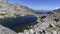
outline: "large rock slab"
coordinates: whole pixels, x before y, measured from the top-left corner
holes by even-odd
[[[5,27],[1,25],[0,26],[0,34],[17,34],[15,31],[11,30],[10,29]]]

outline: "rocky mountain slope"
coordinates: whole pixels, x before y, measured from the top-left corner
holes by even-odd
[[[49,13],[49,14],[42,14],[42,15],[39,15],[38,21],[39,23],[35,25],[34,25],[34,28],[32,29],[34,33],[35,32],[35,33],[39,34],[39,33],[41,34],[44,33],[44,34],[60,34],[60,13],[59,14],[60,10],[56,10],[56,12],[55,11],[53,13]],[[38,33],[38,32],[40,32]],[[34,30],[35,29],[35,30]]]
[[[37,19],[38,22],[39,23],[30,27],[34,27],[28,30],[24,30],[24,32],[21,32],[25,34],[26,32],[29,34],[35,34],[33,33],[42,34],[40,33],[47,34],[60,34],[60,12],[59,14],[60,10],[60,9],[56,10],[54,10],[54,13],[45,14],[39,15],[41,14],[36,14],[32,11],[35,11],[31,9],[25,6],[24,6],[17,4],[10,4],[6,1],[8,0],[0,0],[0,18],[1,18],[14,17],[19,16],[32,15],[34,15],[38,17],[38,21]],[[3,2],[4,2],[4,3],[3,4]],[[28,32],[29,32],[30,33],[28,33]]]
[[[31,9],[25,6],[24,6],[17,4],[10,4],[6,1],[8,0],[0,0],[0,18],[11,17],[22,16],[26,15],[30,15],[34,14],[33,11],[35,11]]]
[[[25,31],[21,34],[28,34],[26,33],[31,34],[60,34],[60,13],[54,12],[52,13],[39,15],[38,13],[37,17],[38,15],[38,21],[37,19],[38,23],[39,24],[34,25],[32,29],[27,30],[23,30]],[[58,11],[58,10],[57,9],[57,11]]]
[[[13,18],[18,17],[30,15],[35,15],[34,10],[31,9],[25,6],[24,6],[17,4],[10,4],[6,1],[8,0],[0,0],[0,19],[2,18],[6,19],[5,18],[9,19],[10,17],[12,20],[12,16]],[[15,28],[15,30],[19,32],[19,29],[18,31],[19,28]],[[4,21],[3,24],[7,25],[6,24]],[[26,29],[28,26],[27,27],[24,26]],[[3,22],[0,21],[1,23],[0,24]],[[22,20],[24,20],[23,18]],[[4,2],[4,3],[3,4],[3,2]],[[13,19],[13,21],[14,21],[14,20]],[[17,21],[17,20],[16,19],[16,21]],[[12,21],[11,20],[11,22],[12,22]],[[23,29],[24,29],[24,28],[23,27]],[[22,29],[21,28],[21,30],[22,30]]]
[[[60,8],[59,8],[55,10],[53,10],[55,11],[53,12],[60,13]]]

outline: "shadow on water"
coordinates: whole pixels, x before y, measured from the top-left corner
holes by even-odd
[[[10,18],[8,18],[0,19],[0,24],[13,30],[17,32],[23,32],[24,29],[28,29],[32,28],[27,26],[35,25],[37,22],[37,17],[35,16],[24,16],[22,17]]]

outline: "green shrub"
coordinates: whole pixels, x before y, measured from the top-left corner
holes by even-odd
[[[1,15],[3,16],[7,14],[0,14]]]

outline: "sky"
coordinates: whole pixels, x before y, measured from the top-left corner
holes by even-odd
[[[32,9],[39,10],[53,10],[59,8],[60,8],[60,0],[8,0],[8,2],[13,4],[17,3],[28,7]]]

